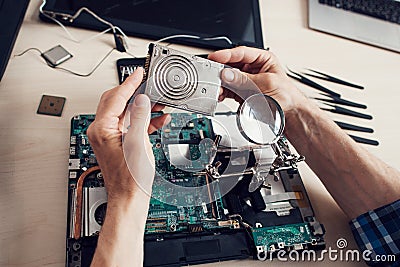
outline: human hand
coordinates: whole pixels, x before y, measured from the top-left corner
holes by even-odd
[[[150,120],[151,103],[148,97],[144,95],[137,95],[133,103],[126,108],[126,104],[140,84],[143,78],[143,69],[139,68],[121,85],[104,93],[101,98],[94,121],[88,129],[87,134],[103,175],[108,194],[107,213],[99,235],[96,251],[90,266],[141,266],[143,262],[143,240],[152,184],[154,177],[154,158],[149,140],[148,133],[160,128],[171,119],[167,114]],[[162,110],[162,106],[153,106],[153,111]]]
[[[138,95],[132,104],[126,107],[126,104],[140,84],[143,77],[143,68],[138,68],[123,84],[105,92],[102,96],[96,112],[96,118],[87,131],[90,143],[93,149],[104,177],[105,185],[107,189],[109,201],[120,200],[129,200],[140,191],[138,181],[144,181],[147,186],[146,191],[148,198],[150,198],[151,186],[154,176],[154,159],[150,142],[149,141],[148,134],[168,123],[170,119],[169,115],[164,115],[150,120],[151,103],[148,97],[144,95]],[[124,129],[124,118],[127,111],[129,112],[130,126],[126,133]],[[162,110],[163,106],[157,105],[153,107],[153,111],[157,111]],[[129,151],[123,151],[123,148],[129,147]],[[121,142],[124,137],[124,144]]]
[[[268,51],[249,47],[237,47],[232,49],[220,50],[210,54],[208,58],[223,64],[229,65],[237,69],[226,68],[221,72],[221,77],[224,87],[236,89],[247,89],[253,87],[257,87],[261,92],[274,98],[279,103],[287,115],[289,113],[307,102],[307,98],[297,89],[287,76],[284,70],[280,65],[275,55]],[[235,93],[225,89],[218,99],[221,101],[226,97],[233,98],[240,103],[243,100]]]

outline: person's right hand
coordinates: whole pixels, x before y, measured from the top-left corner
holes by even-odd
[[[221,77],[224,87],[229,88],[239,88],[246,89],[255,84],[261,92],[274,98],[279,103],[286,114],[290,113],[308,101],[306,97],[301,93],[287,76],[284,70],[280,65],[275,55],[269,51],[242,46],[231,49],[220,50],[210,54],[208,58],[214,61],[231,66],[238,69],[225,68],[221,73]],[[233,98],[239,102],[239,97],[231,91],[225,89],[218,100],[222,101],[226,97]]]

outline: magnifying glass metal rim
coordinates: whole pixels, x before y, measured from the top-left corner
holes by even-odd
[[[238,110],[236,119],[239,130],[243,137],[250,142],[261,146],[269,146],[277,142],[281,137],[283,133],[285,126],[285,118],[283,110],[277,101],[273,98],[268,95],[264,94],[254,94],[244,100],[244,102],[240,105]],[[249,99],[258,95],[262,95],[263,96],[269,100],[271,100],[276,106],[282,121],[280,128],[277,134],[275,139],[268,143],[261,143],[254,140],[248,136],[242,126],[240,116],[242,112],[245,105],[245,102]]]

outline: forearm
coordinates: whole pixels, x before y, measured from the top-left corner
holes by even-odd
[[[91,266],[117,266],[121,267],[126,266],[143,266],[143,243],[145,223],[147,216],[149,201],[149,196],[138,189],[138,193],[134,195],[132,199],[121,199],[109,198],[107,206],[107,214],[99,236],[97,247]]]
[[[306,157],[306,162],[322,181],[327,189],[342,209],[350,218],[354,218],[361,214],[384,205],[392,202],[400,198],[400,172],[389,166],[374,156],[357,144],[343,131],[322,111],[317,106],[310,102],[307,102],[299,108],[287,114],[287,125],[285,133],[290,141],[300,153]]]

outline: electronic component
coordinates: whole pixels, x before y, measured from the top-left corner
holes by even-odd
[[[128,47],[127,48],[127,44],[123,36],[114,32],[113,35],[114,35],[114,39],[117,51],[122,52],[126,52]]]
[[[185,168],[185,166],[191,165],[190,151],[189,144],[171,144],[169,145],[168,146],[168,152],[170,163],[174,166],[182,168]]]
[[[195,233],[204,231],[204,229],[202,225],[200,224],[189,224],[188,229],[190,233]]]
[[[226,147],[217,150],[216,145],[218,138],[224,138],[214,132],[215,121],[202,115],[189,113],[171,113],[171,123],[149,135],[155,160],[155,174],[147,219],[145,224],[144,247],[145,253],[144,266],[186,265],[235,259],[243,259],[284,249],[321,249],[325,245],[323,238],[325,231],[322,225],[316,220],[300,177],[296,170],[280,171],[277,181],[271,175],[264,181],[264,186],[252,192],[247,191],[253,174],[242,171],[255,166],[257,160],[253,151],[243,148],[239,150]],[[71,122],[70,153],[68,177],[69,191],[67,246],[67,267],[89,266],[96,247],[98,235],[105,218],[107,206],[107,196],[103,177],[92,149],[88,141],[87,130],[89,126],[95,119],[95,115],[78,115],[73,118]],[[222,178],[216,182],[204,169],[211,163],[217,165]],[[163,258],[151,257],[152,252],[168,250],[169,254]],[[235,186],[224,196],[222,190],[231,180],[235,180]],[[152,113],[153,119],[161,113]],[[229,175],[233,172],[242,174]]]
[[[251,230],[254,241],[257,251],[259,255],[266,252],[271,253],[281,249],[291,248],[294,249],[303,249],[305,245],[312,244],[316,244],[318,237],[314,237],[307,223],[300,223],[302,224],[285,225],[281,226],[265,227],[254,228]]]
[[[221,82],[220,73],[225,65],[172,49],[168,47],[155,44],[150,44],[148,54],[145,65],[145,92],[153,102],[159,103],[170,106],[207,115],[213,115],[216,108]]]
[[[37,110],[37,114],[49,115],[54,116],[61,116],[64,106],[66,99],[67,98],[55,96],[43,95],[40,102],[39,106]]]
[[[98,234],[104,221],[105,217],[106,210],[107,204],[107,195],[106,191],[104,187],[85,187],[83,193],[83,219],[84,225],[83,230],[84,236],[90,236]]]
[[[72,58],[72,54],[69,53],[65,48],[60,45],[58,45],[42,53],[41,55],[46,61],[50,66],[55,67],[66,61],[71,58]]]
[[[128,77],[139,67],[144,67],[146,59],[147,58],[125,58],[121,59],[118,59],[116,65],[117,63],[117,68],[119,80],[119,83],[122,84],[125,80]]]
[[[276,216],[289,216],[290,214],[290,210],[294,209],[294,207],[287,201],[281,201],[283,202],[267,203],[265,205],[265,211],[268,212],[274,212],[278,215]]]
[[[75,170],[80,168],[80,160],[78,159],[70,159],[69,162],[69,169],[71,170]]]

